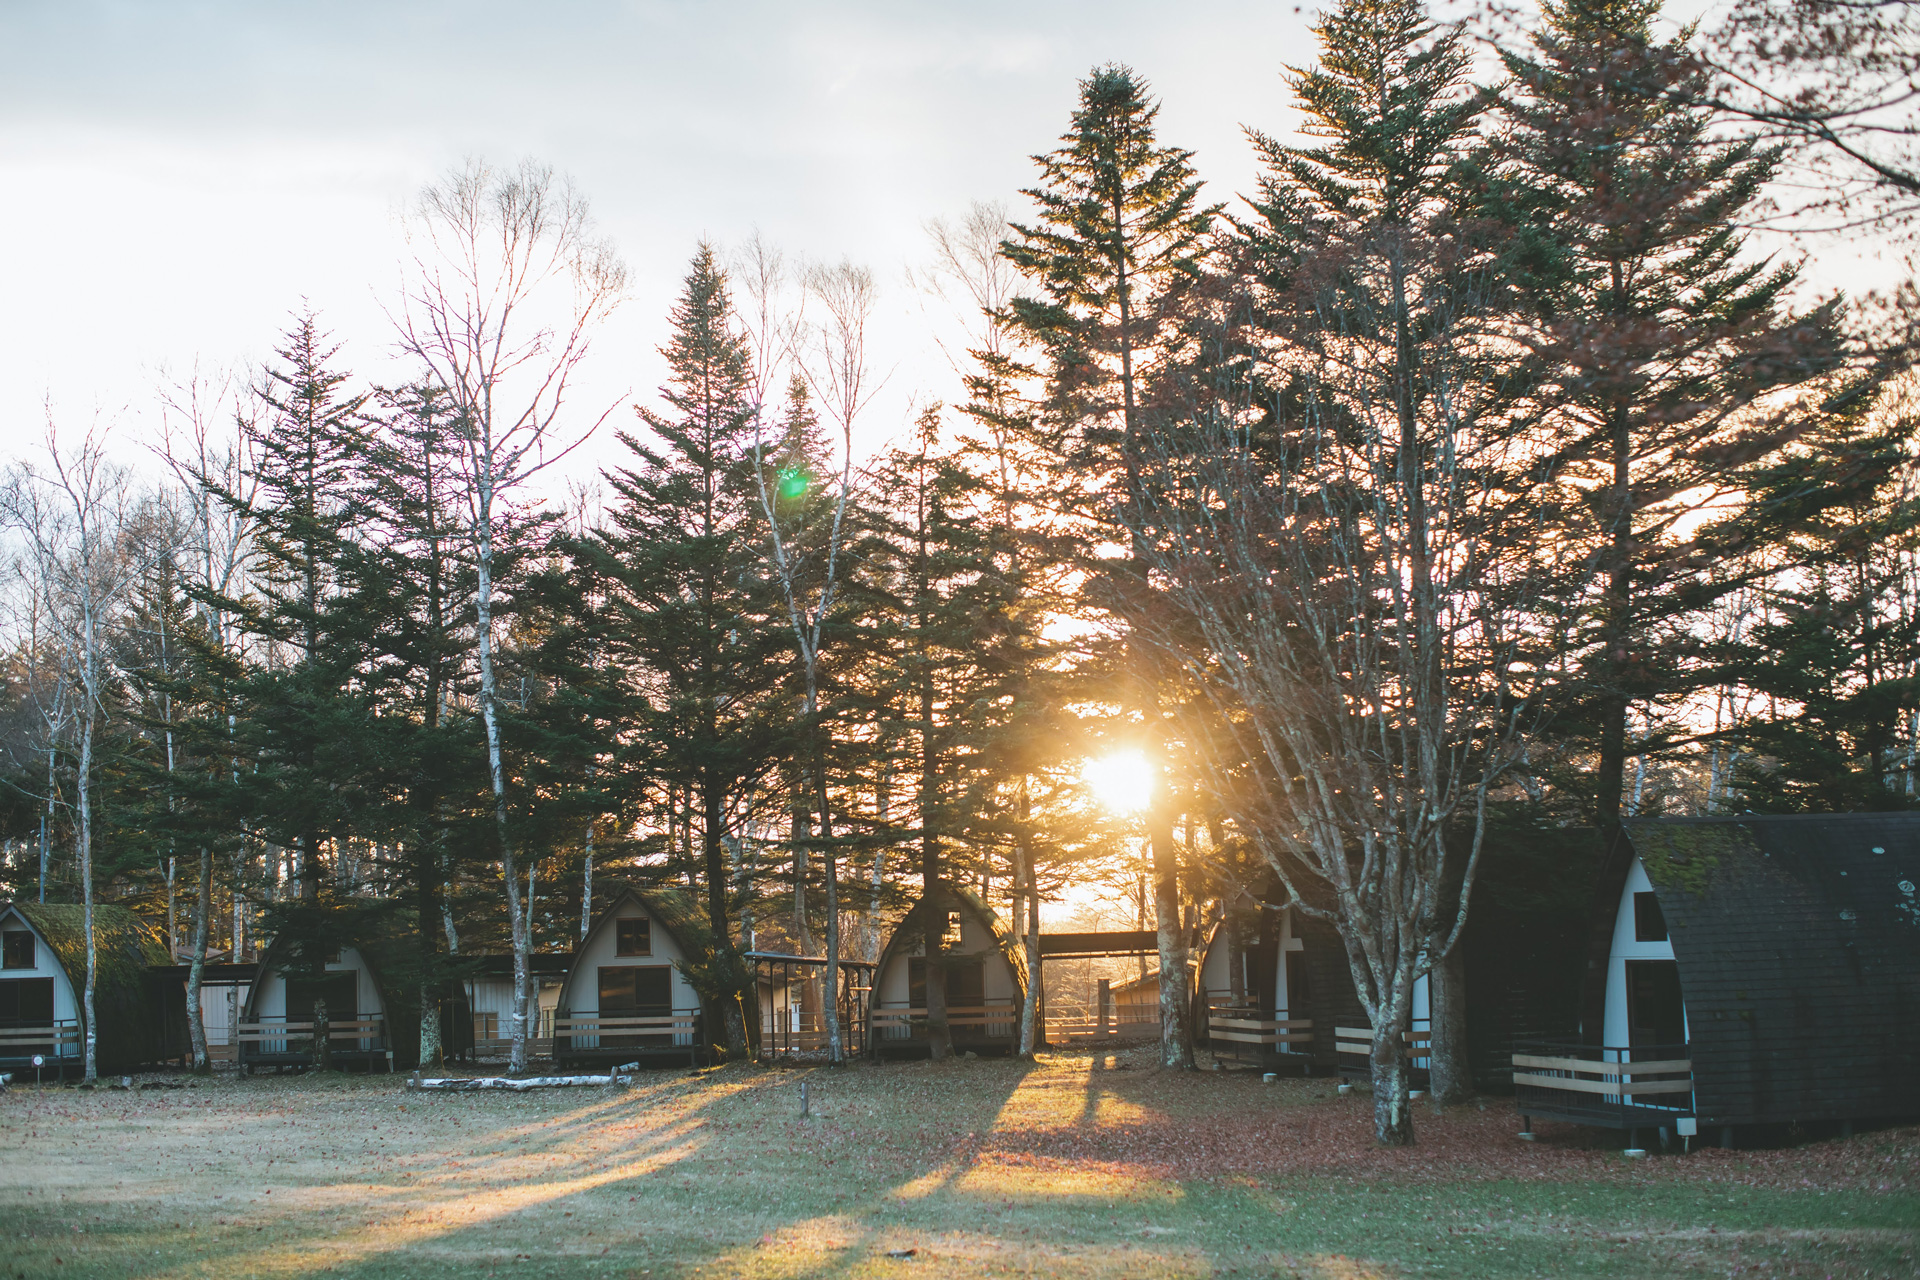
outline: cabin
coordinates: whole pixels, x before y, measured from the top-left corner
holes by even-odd
[[[948,1023],[954,1052],[1007,1055],[1018,1051],[1022,1005],[1028,976],[1024,954],[979,897],[959,886],[944,889],[943,943],[938,960],[946,975]],[[923,896],[895,928],[874,969],[868,1043],[874,1056],[919,1056],[931,1052],[926,1032],[926,937],[930,914],[940,909]]]
[[[17,903],[0,910],[0,1070],[31,1072],[35,1056],[43,1060],[38,1070],[56,1078],[84,1071],[86,948],[83,906],[67,904]],[[167,964],[166,948],[158,933],[126,907],[100,903],[93,908],[95,955],[96,1066],[102,1072],[124,1070],[178,1056],[185,1044],[185,993],[154,977],[152,968]]]
[[[712,961],[711,932],[693,900],[678,889],[621,890],[592,925],[572,959],[558,994],[551,1028],[555,1063],[608,1066],[631,1062],[656,1063],[683,1059],[693,1066],[710,1053],[706,1004],[688,976],[687,967]]]
[[[1196,1036],[1219,1058],[1270,1071],[1331,1074],[1342,1066],[1339,1047],[1347,1029],[1368,1025],[1348,974],[1345,949],[1332,926],[1289,907],[1277,876],[1268,878],[1252,908],[1229,913],[1213,930],[1202,953],[1194,1013]]]
[[[1920,888],[1920,814],[1846,814],[1650,820],[1629,823],[1603,869],[1592,922],[1577,1042],[1529,1042],[1511,1056],[1516,1099],[1527,1134],[1535,1117],[1671,1135],[1715,1134],[1725,1146],[1749,1126],[1906,1118],[1920,1111]]]
[[[369,953],[373,944],[343,944],[325,954],[318,966],[300,963],[295,944],[282,936],[265,950],[248,990],[242,1018],[235,1032],[236,1057],[244,1073],[265,1067],[311,1067],[327,1063],[342,1069],[393,1070],[394,1051],[387,993]],[[323,1040],[319,1024],[322,1009],[327,1024]]]

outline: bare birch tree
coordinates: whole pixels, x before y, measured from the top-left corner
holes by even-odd
[[[504,170],[476,160],[457,168],[421,192],[411,220],[411,254],[399,303],[392,314],[400,349],[424,365],[432,382],[446,389],[467,429],[461,481],[476,573],[475,618],[479,660],[479,696],[514,960],[510,1070],[527,1070],[530,920],[524,908],[509,814],[495,659],[496,564],[519,491],[605,420],[611,406],[585,429],[561,439],[561,420],[575,374],[588,352],[592,332],[618,304],[626,286],[626,270],[610,245],[596,235],[585,200],[548,168],[528,161]]]
[[[824,1005],[830,1063],[840,1063],[846,1056],[837,998],[841,944],[838,914],[838,855],[834,843],[827,771],[827,744],[820,723],[820,662],[826,627],[838,595],[847,507],[853,484],[853,436],[855,425],[876,392],[867,352],[867,332],[877,296],[871,271],[844,261],[834,266],[816,266],[805,273],[806,290],[826,316],[808,330],[795,356],[805,379],[839,431],[841,455],[833,515],[825,546],[815,552],[825,563],[808,566],[798,548],[783,536],[765,464],[765,399],[756,402],[754,451],[759,496],[768,529],[769,557],[782,594],[801,663],[804,690],[802,711],[808,746],[807,784],[818,810],[818,835],[823,850],[827,957],[828,961]],[[750,280],[749,287],[756,301],[771,295],[761,282]]]
[[[45,614],[67,653],[77,695],[75,789],[76,853],[82,892],[86,972],[84,995],[84,1078],[97,1080],[97,1025],[95,1003],[98,961],[94,927],[94,811],[92,789],[96,734],[107,709],[104,696],[110,674],[107,643],[139,568],[126,539],[131,486],[127,470],[108,461],[105,429],[96,425],[75,448],[62,448],[49,410],[45,441],[46,465],[17,464],[1,496],[7,521],[22,535],[32,567],[35,587],[43,596]]]
[[[248,410],[235,400],[234,379],[194,372],[162,389],[162,456],[181,483],[179,500],[185,504],[186,543],[182,565],[203,612],[210,642],[222,653],[233,653],[239,644],[234,617],[219,601],[238,599],[244,591],[252,536],[251,508],[254,496],[244,430],[224,439],[216,423]],[[201,994],[213,912],[213,846],[204,839],[199,845],[186,1000],[194,1071],[211,1071]],[[236,904],[232,961],[239,962],[240,867],[244,856],[244,838],[236,846],[231,890]],[[226,766],[237,784],[238,757],[230,754]],[[238,503],[220,502],[215,492],[236,494]],[[229,739],[236,728],[232,711],[226,715]]]

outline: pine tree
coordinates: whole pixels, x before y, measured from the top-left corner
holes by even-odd
[[[1547,3],[1531,49],[1503,55],[1513,87],[1501,96],[1504,120],[1489,158],[1483,209],[1507,232],[1510,276],[1529,304],[1538,396],[1561,415],[1557,479],[1588,496],[1579,528],[1602,572],[1581,711],[1562,722],[1573,743],[1598,755],[1590,786],[1593,815],[1606,827],[1622,817],[1629,710],[1671,708],[1712,677],[1691,635],[1691,622],[1713,599],[1781,566],[1782,531],[1815,508],[1846,504],[1871,491],[1885,471],[1873,445],[1848,429],[1887,371],[1855,356],[1841,299],[1793,310],[1797,269],[1749,252],[1743,232],[1781,155],[1750,140],[1718,140],[1702,70],[1682,38],[1662,43],[1650,31],[1658,0],[1566,0]],[[1825,473],[1839,482],[1818,493],[1799,485],[1762,492],[1765,468],[1799,442],[1814,443],[1843,465]],[[1666,727],[1635,748],[1646,753],[1691,731]]]
[[[725,841],[736,832],[743,796],[771,769],[785,736],[784,716],[770,698],[781,677],[785,636],[767,617],[772,603],[759,572],[759,536],[751,461],[750,353],[735,329],[727,282],[709,246],[697,251],[671,318],[674,336],[662,350],[671,372],[661,394],[667,409],[638,411],[652,438],[622,433],[634,461],[605,475],[615,495],[601,539],[619,660],[637,673],[648,704],[640,716],[641,768],[669,792],[685,789],[693,798],[705,902],[718,954],[705,994],[722,1010],[728,1052],[744,1055],[747,1045],[742,1000],[749,992],[733,928]]]
[[[340,347],[329,345],[311,311],[299,315],[276,352],[283,365],[269,368],[259,394],[268,409],[263,420],[243,420],[253,461],[252,489],[244,496],[207,479],[218,498],[253,521],[256,552],[252,596],[208,601],[209,606],[229,610],[260,647],[244,699],[244,750],[254,766],[244,779],[259,829],[269,842],[294,849],[299,898],[310,903],[320,898],[322,848],[344,825],[355,776],[369,763],[356,744],[369,713],[354,679],[369,650],[365,617],[343,606],[347,568],[363,519],[361,468],[367,441],[363,394],[342,394],[350,375],[332,366]]]
[[[1203,206],[1189,151],[1160,144],[1154,134],[1158,109],[1143,80],[1127,67],[1099,66],[1080,86],[1079,101],[1059,148],[1036,158],[1041,184],[1025,191],[1039,209],[1035,225],[1015,223],[1003,251],[1039,288],[1039,297],[1016,297],[1005,319],[1019,337],[1040,351],[1046,390],[1041,416],[1065,464],[1051,479],[1056,502],[1079,522],[1083,541],[1077,557],[1091,577],[1085,604],[1108,600],[1143,580],[1139,547],[1131,542],[1118,515],[1138,480],[1142,431],[1161,409],[1144,395],[1179,332],[1169,321],[1180,289],[1198,274],[1216,208]],[[1148,813],[1160,945],[1162,1053],[1167,1066],[1193,1066],[1187,949],[1179,918],[1178,858],[1173,839],[1173,817],[1164,785]],[[1155,694],[1142,654],[1127,650],[1109,658],[1118,668],[1108,676],[1164,773],[1164,745],[1156,731]],[[1115,541],[1130,549],[1116,561],[1100,550]]]

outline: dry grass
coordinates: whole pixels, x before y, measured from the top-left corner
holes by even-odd
[[[1369,1103],[1314,1080],[1268,1085],[1241,1074],[1164,1075],[1140,1061],[1063,1054],[1035,1065],[988,1061],[784,1072],[736,1067],[706,1074],[658,1073],[630,1092],[559,1090],[523,1095],[405,1094],[389,1076],[229,1080],[158,1092],[16,1089],[0,1106],[0,1277],[398,1276],[905,1277],[1500,1276],[1913,1275],[1920,1234],[1920,1130],[1892,1130],[1778,1151],[1722,1152],[1631,1162],[1578,1130],[1547,1131],[1538,1145],[1517,1142],[1509,1103],[1419,1114],[1420,1147],[1384,1153],[1369,1143]],[[810,1080],[817,1117],[798,1118],[800,1079]]]

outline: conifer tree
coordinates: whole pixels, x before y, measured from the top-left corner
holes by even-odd
[[[783,734],[782,717],[769,696],[780,679],[784,636],[766,623],[771,602],[759,570],[757,504],[751,467],[752,409],[748,396],[750,351],[735,328],[727,281],[710,246],[698,250],[671,316],[673,335],[663,350],[670,378],[661,391],[666,411],[638,410],[649,434],[621,433],[633,462],[605,476],[614,494],[601,540],[620,656],[637,673],[647,705],[638,722],[645,771],[668,789],[686,788],[693,799],[705,903],[718,954],[703,993],[721,1009],[728,1052],[740,1056],[748,1048],[742,1003],[748,981],[734,939],[726,844],[741,819],[743,798],[770,769]]]
[[[242,512],[255,526],[254,594],[208,602],[230,612],[263,647],[244,700],[251,705],[242,720],[253,769],[246,775],[251,807],[267,840],[294,850],[298,897],[310,904],[320,897],[322,847],[343,824],[351,779],[362,762],[355,744],[368,710],[357,698],[354,676],[367,652],[364,615],[343,605],[349,563],[363,518],[361,465],[366,452],[365,394],[343,394],[350,375],[334,366],[340,347],[329,344],[311,310],[297,316],[258,392],[267,412],[242,423],[251,457],[251,488],[243,495],[207,477],[217,498]]]
[[[1820,507],[1861,499],[1886,475],[1877,444],[1860,435],[1861,412],[1889,370],[1850,338],[1840,298],[1794,310],[1797,269],[1750,252],[1740,228],[1753,215],[1782,153],[1752,141],[1716,138],[1704,70],[1680,38],[1662,43],[1651,33],[1658,0],[1548,0],[1531,50],[1503,54],[1513,85],[1501,96],[1504,118],[1490,160],[1484,209],[1507,230],[1509,273],[1529,306],[1538,396],[1562,414],[1558,475],[1589,496],[1582,531],[1602,574],[1582,711],[1562,728],[1597,754],[1590,804],[1599,823],[1613,828],[1622,816],[1630,708],[1669,708],[1709,677],[1687,633],[1697,611],[1750,578],[1732,566],[1781,568],[1782,531]],[[1803,440],[1840,464],[1816,469],[1836,482],[1817,493],[1802,486],[1758,492],[1766,465]],[[1690,732],[1661,729],[1637,748],[1648,752]]]
[[[1137,480],[1142,432],[1161,409],[1145,393],[1177,337],[1171,309],[1180,287],[1197,276],[1216,208],[1203,206],[1189,151],[1161,144],[1154,133],[1158,108],[1142,79],[1129,68],[1107,64],[1082,81],[1070,128],[1054,151],[1034,158],[1041,171],[1041,184],[1024,192],[1038,206],[1035,224],[1014,223],[1003,252],[1037,286],[1038,296],[1017,296],[1007,309],[1007,322],[1023,340],[1039,350],[1046,387],[1042,417],[1066,465],[1051,479],[1056,501],[1082,525],[1081,566],[1093,575],[1085,603],[1111,602],[1118,584],[1143,580],[1140,550],[1117,515]],[[1193,1067],[1189,962],[1179,916],[1178,864],[1169,795],[1163,781],[1147,814],[1160,945],[1162,1056],[1167,1066]],[[1142,654],[1121,646],[1112,683],[1164,779],[1164,743],[1159,734],[1153,683]],[[1101,554],[1114,541],[1128,548],[1118,559]]]

